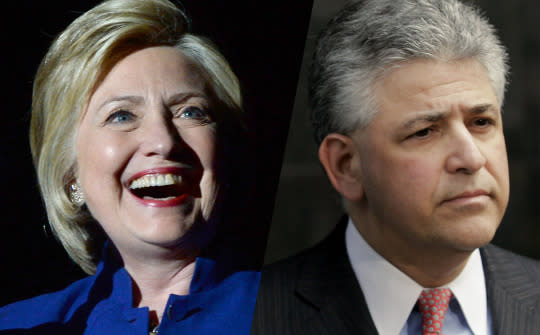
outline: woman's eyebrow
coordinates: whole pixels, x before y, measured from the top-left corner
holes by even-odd
[[[107,99],[102,103],[99,105],[98,110],[102,109],[105,106],[109,104],[114,102],[127,101],[131,103],[136,104],[141,103],[144,99],[143,97],[134,95],[123,95],[121,96],[114,96]]]
[[[191,98],[207,98],[207,95],[203,92],[196,90],[194,91],[190,91],[180,92],[172,95],[166,99],[166,104],[169,105],[173,105],[187,100]]]

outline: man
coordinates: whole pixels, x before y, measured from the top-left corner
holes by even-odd
[[[488,244],[493,237],[506,209],[509,193],[508,165],[501,116],[507,68],[505,51],[488,22],[473,8],[454,0],[373,0],[352,3],[336,16],[319,38],[310,75],[310,99],[315,136],[319,146],[319,158],[333,186],[341,194],[348,217],[320,244],[299,255],[269,267],[264,271],[252,330],[253,334],[498,334],[540,334],[540,263],[510,253]]]

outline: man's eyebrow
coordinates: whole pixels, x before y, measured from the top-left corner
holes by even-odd
[[[404,130],[410,129],[414,127],[416,123],[425,122],[437,122],[446,117],[449,112],[443,112],[435,111],[433,112],[426,112],[419,115],[411,119],[406,121],[400,128]],[[497,109],[494,105],[490,104],[482,104],[471,107],[467,112],[471,114],[476,115],[482,114],[489,111],[497,111]]]
[[[497,109],[494,105],[490,104],[480,104],[482,105],[477,105],[470,108],[468,112],[471,114],[475,115],[484,113],[491,110],[492,111],[496,112],[498,110]]]
[[[420,122],[437,122],[447,116],[448,112],[439,112],[435,111],[437,112],[427,112],[417,116],[411,119],[406,121],[400,128],[404,130],[409,129],[414,127],[414,125]]]

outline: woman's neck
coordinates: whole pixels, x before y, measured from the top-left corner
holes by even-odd
[[[198,253],[191,253],[188,255],[184,254],[180,257],[179,255],[168,255],[168,257],[136,257],[122,256],[125,268],[132,278],[133,284],[133,307],[148,307],[150,311],[151,322],[159,323],[166,306],[170,294],[185,295],[189,293],[191,281],[195,270],[195,261]]]

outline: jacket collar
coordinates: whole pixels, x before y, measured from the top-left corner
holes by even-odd
[[[104,293],[110,299],[122,304],[129,306],[133,306],[133,285],[131,277],[125,268],[121,259],[118,253],[110,241],[106,241],[102,253],[102,259],[98,265],[93,286],[93,290],[99,291],[102,297]],[[200,292],[210,290],[220,283],[224,279],[236,271],[234,265],[231,260],[223,259],[216,260],[204,254],[196,258],[194,272],[190,287],[190,294],[194,294]]]

